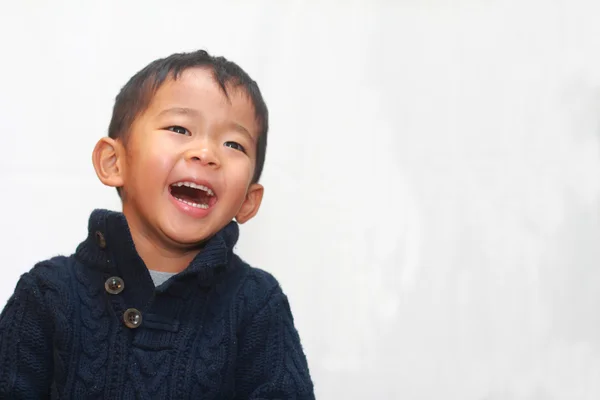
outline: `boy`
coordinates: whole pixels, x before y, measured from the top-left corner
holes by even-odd
[[[89,234],[71,257],[57,257],[40,263],[21,277],[0,318],[0,397],[14,399],[62,398],[68,399],[314,399],[312,382],[287,299],[276,280],[266,272],[252,268],[232,252],[238,237],[238,225],[255,217],[261,203],[264,188],[258,183],[264,162],[267,141],[268,113],[257,84],[238,65],[200,50],[156,60],[132,77],[117,96],[107,138],[100,139],[93,152],[93,165],[103,184],[116,188],[122,200],[122,213],[96,209],[89,219]]]

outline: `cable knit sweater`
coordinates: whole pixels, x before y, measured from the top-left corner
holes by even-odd
[[[21,399],[59,398],[68,399],[314,399],[313,388],[306,360],[287,300],[278,283],[270,274],[249,266],[232,252],[240,231],[233,221],[210,240],[188,268],[156,288],[146,267],[137,253],[124,214],[97,209],[90,217],[88,236],[71,257],[56,257],[40,263],[21,277],[0,318],[0,398]]]

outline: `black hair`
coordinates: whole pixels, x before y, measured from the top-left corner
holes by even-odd
[[[216,57],[203,50],[199,50],[194,52],[173,54],[168,57],[156,60],[152,62],[133,76],[123,87],[116,97],[108,133],[110,138],[123,140],[125,144],[129,131],[136,118],[148,107],[154,94],[167,79],[176,79],[187,69],[197,67],[204,67],[211,70],[216,81],[227,97],[229,88],[242,88],[250,98],[254,108],[256,120],[259,126],[259,136],[257,141],[255,173],[252,179],[253,183],[258,182],[262,173],[266,154],[268,127],[268,109],[257,84],[241,67],[223,57]]]

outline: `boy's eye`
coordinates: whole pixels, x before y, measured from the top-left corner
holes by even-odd
[[[228,147],[241,151],[245,153],[246,152],[244,147],[238,143],[236,142],[228,141],[223,144],[227,147]]]
[[[180,126],[171,126],[166,129],[179,134],[189,135],[190,132],[185,128]]]

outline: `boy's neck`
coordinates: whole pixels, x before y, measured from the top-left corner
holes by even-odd
[[[125,209],[123,211],[125,215],[136,250],[139,255],[148,269],[158,271],[172,273],[178,273],[187,268],[200,251],[200,248],[179,248],[175,246],[171,246],[167,243],[163,243],[150,229],[145,229],[145,224],[129,214]]]
[[[153,240],[136,229],[131,229],[131,234],[137,251],[147,268],[151,270],[172,273],[178,273],[186,269],[193,259],[199,252],[199,250],[192,251],[174,250],[169,249],[164,246],[157,245],[157,242]]]

